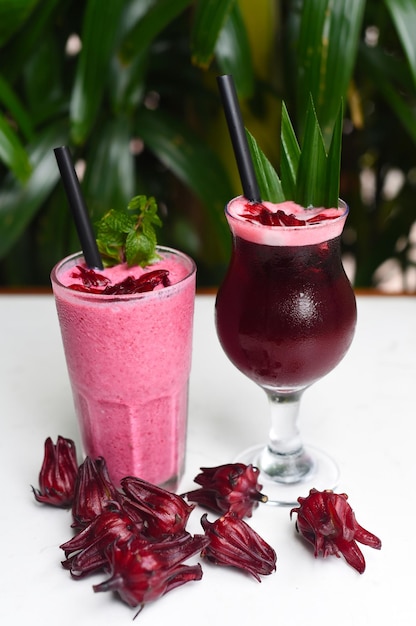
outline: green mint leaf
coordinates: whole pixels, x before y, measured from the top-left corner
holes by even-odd
[[[155,242],[144,234],[136,231],[131,231],[127,236],[125,249],[126,251],[126,261],[129,266],[138,265],[144,267],[154,262],[159,258],[155,252]]]
[[[103,217],[98,224],[97,229],[97,246],[105,266],[109,266],[125,262],[125,257],[124,247],[126,236],[134,226],[134,218],[124,212],[114,210],[110,210]]]
[[[129,203],[125,211],[111,210],[103,216],[97,226],[97,245],[105,266],[110,266],[125,262],[130,266],[137,265],[144,267],[154,262],[159,258],[156,252],[157,239],[155,227],[160,227],[162,223],[157,213],[158,208],[155,199],[144,196],[136,196]]]

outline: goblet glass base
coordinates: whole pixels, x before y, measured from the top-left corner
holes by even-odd
[[[313,461],[311,469],[295,481],[282,475],[267,473],[262,469],[263,456],[268,454],[265,445],[258,445],[244,451],[238,455],[235,461],[256,466],[260,471],[259,482],[262,486],[261,492],[268,497],[267,504],[277,506],[282,505],[296,505],[298,497],[306,497],[309,493],[310,489],[314,488],[320,491],[328,489],[336,489],[339,478],[339,469],[334,460],[324,452],[311,446],[304,446],[302,456],[308,457]]]

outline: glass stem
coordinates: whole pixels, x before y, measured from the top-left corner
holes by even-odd
[[[269,402],[271,417],[271,426],[269,436],[269,447],[272,452],[276,454],[291,454],[299,452],[302,448],[302,444],[298,427],[298,418],[300,406],[300,402],[303,390],[283,394],[272,391],[266,391]]]
[[[313,470],[313,463],[310,457],[304,451],[297,424],[301,397],[302,397],[303,389],[286,393],[282,393],[270,390],[266,390],[269,401],[271,416],[271,426],[268,445],[262,454],[259,462],[261,470],[277,481],[287,483],[298,482]]]

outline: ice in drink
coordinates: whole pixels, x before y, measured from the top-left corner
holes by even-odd
[[[103,290],[103,284],[85,291],[81,271],[76,268],[84,262],[80,255],[74,255],[60,262],[53,270],[51,276],[69,375],[85,453],[94,458],[101,456],[105,458],[112,480],[117,484],[124,475],[136,475],[156,484],[175,489],[183,471],[185,451],[188,395],[188,381],[190,372],[193,316],[195,289],[195,265],[189,257],[170,248],[157,247],[161,260],[144,269],[139,267],[130,268],[120,265],[100,271],[106,286],[120,283],[129,276],[139,279],[141,274],[167,270],[170,284],[166,286],[161,282],[152,290],[134,294],[107,295],[93,292]]]
[[[342,265],[340,251],[340,237],[349,209],[342,203],[339,209],[305,209],[292,202],[252,204],[240,196],[229,203],[226,214],[233,236],[233,252],[229,269],[217,296],[216,313],[217,332],[224,351],[237,368],[263,387],[282,390],[307,387],[333,369],[347,352],[353,337],[356,323],[356,307],[354,295]]]

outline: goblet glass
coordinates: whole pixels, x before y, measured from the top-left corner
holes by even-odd
[[[280,221],[272,216],[278,206],[267,203],[254,205],[243,198],[234,198],[226,208],[226,216],[233,238],[232,256],[226,276],[218,292],[216,302],[216,329],[223,350],[236,367],[266,392],[271,410],[271,425],[268,443],[245,450],[237,460],[259,467],[263,490],[273,504],[292,504],[310,488],[333,489],[338,481],[338,469],[336,463],[322,451],[303,446],[298,424],[299,405],[304,390],[329,372],[341,361],[352,341],[356,322],[356,305],[354,293],[342,265],[340,240],[348,212],[348,206],[341,200],[338,209],[320,210],[308,209],[296,215],[296,219],[287,218],[282,222],[287,224],[292,221],[294,225],[275,225]],[[254,214],[260,210],[262,214],[261,221]]]

